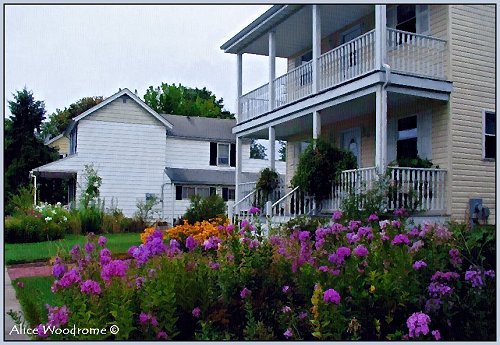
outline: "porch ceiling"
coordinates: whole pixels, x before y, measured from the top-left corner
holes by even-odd
[[[228,41],[222,45],[221,49],[228,53],[247,53],[268,56],[268,37],[267,33],[273,28],[276,33],[276,57],[287,58],[295,54],[312,46],[312,14],[311,5],[286,5],[281,8],[273,8],[274,13],[270,16],[263,15],[249,25]],[[359,19],[374,11],[374,5],[320,5],[322,37],[326,36]]]

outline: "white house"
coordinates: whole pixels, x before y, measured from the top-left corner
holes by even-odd
[[[69,152],[67,157],[34,169],[30,172],[34,178],[69,178],[70,184],[69,192],[71,201],[78,200],[85,180],[84,173],[85,165],[93,164],[102,180],[100,195],[107,205],[112,201],[128,216],[134,216],[137,200],[144,200],[151,195],[156,195],[161,201],[161,215],[163,220],[171,222],[183,215],[189,203],[189,197],[194,194],[205,196],[215,192],[227,201],[235,200],[235,169],[236,163],[235,136],[232,132],[232,127],[236,124],[235,120],[231,120],[158,114],[128,89],[123,89],[89,110],[74,118],[64,133],[70,139]],[[259,171],[268,164],[266,160],[250,159],[250,141],[246,141],[242,146],[241,164],[242,168],[241,183],[246,182],[250,185],[256,181]],[[285,173],[285,162],[276,162],[276,170],[281,174]]]

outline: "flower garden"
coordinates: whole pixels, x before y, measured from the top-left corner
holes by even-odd
[[[142,244],[128,249],[129,259],[113,259],[106,237],[90,234],[85,245],[72,247],[69,261],[57,257],[52,271],[55,278],[52,289],[61,305],[47,307],[47,318],[37,326],[39,337],[54,340],[75,339],[74,335],[50,334],[49,327],[81,327],[100,328],[111,325],[119,326],[117,335],[78,335],[77,339],[92,340],[382,340],[494,340],[496,336],[494,228],[469,228],[463,225],[453,224],[449,226],[427,223],[417,226],[407,225],[406,210],[396,210],[391,217],[373,214],[365,219],[348,219],[340,212],[336,212],[328,223],[312,231],[295,228],[272,229],[269,237],[263,235],[259,217],[235,225],[221,219],[177,226],[165,231],[148,228],[142,236]]]

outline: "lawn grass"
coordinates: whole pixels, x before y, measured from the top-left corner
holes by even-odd
[[[46,261],[55,256],[58,252],[62,251],[68,253],[72,246],[76,244],[83,245],[86,240],[84,235],[66,235],[65,239],[33,243],[5,244],[5,263],[8,265],[19,263],[23,263],[41,261]],[[106,234],[108,241],[107,246],[113,254],[121,254],[126,253],[130,246],[140,244],[140,233],[120,233],[118,234]]]
[[[16,295],[22,308],[24,317],[27,323],[32,326],[36,326],[47,321],[47,310],[45,306],[47,304],[54,306],[60,306],[61,302],[58,297],[50,290],[55,277],[50,276],[46,277],[30,277],[18,278],[11,283],[16,291]],[[24,287],[20,287],[16,284],[21,281],[24,285]]]

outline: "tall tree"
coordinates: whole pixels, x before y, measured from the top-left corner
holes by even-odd
[[[254,139],[252,139],[250,147],[250,158],[255,159],[265,159],[267,155],[266,154],[266,147],[261,144]]]
[[[46,139],[54,137],[63,132],[70,122],[72,118],[77,116],[91,108],[100,103],[105,99],[101,96],[96,96],[94,97],[84,97],[77,101],[71,104],[63,110],[58,109],[48,117],[48,121],[44,122],[41,127],[41,135],[42,139]]]
[[[215,95],[204,87],[203,89],[193,88],[186,87],[180,84],[178,86],[174,84],[170,85],[166,83],[162,83],[159,87],[150,86],[144,96],[145,103],[157,112],[162,113],[169,114],[193,116],[215,118],[234,119],[234,114],[224,109],[223,98],[217,99]]]
[[[12,116],[10,119],[5,119],[4,159],[5,175],[4,173],[5,189],[5,195],[7,199],[21,187],[29,183],[29,171],[36,167],[50,162],[58,158],[58,154],[55,150],[45,146],[39,137],[40,128],[45,117],[45,108],[44,101],[36,101],[32,93],[25,88],[13,94],[14,101],[9,101],[9,106]]]
[[[279,155],[279,160],[282,161],[286,161],[286,154],[287,142],[285,141],[280,140],[279,143],[280,146],[278,151]]]

